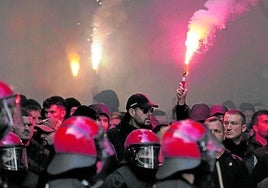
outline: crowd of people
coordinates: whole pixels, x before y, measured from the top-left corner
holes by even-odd
[[[153,102],[144,93],[134,93],[127,99],[125,111],[119,111],[119,100],[115,92],[111,90],[105,90],[97,94],[91,104],[83,104],[77,99],[73,97],[64,98],[58,95],[50,96],[41,103],[22,94],[16,94],[7,83],[0,80],[0,187],[5,188],[81,188],[85,187],[96,188],[181,188],[263,188],[268,186],[268,109],[262,109],[256,110],[254,105],[247,103],[242,103],[238,108],[222,103],[210,105],[205,103],[195,104],[190,107],[186,101],[188,92],[187,85],[180,83],[176,91],[177,102],[172,110],[175,117],[169,118],[165,112],[159,109],[157,103]]]

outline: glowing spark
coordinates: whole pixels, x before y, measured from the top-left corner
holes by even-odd
[[[70,65],[73,76],[76,77],[78,74],[80,69],[80,65],[79,61],[80,59],[78,55],[73,55],[70,59]]]
[[[77,76],[79,72],[80,66],[79,62],[75,61],[72,61],[71,64],[72,73],[75,78]]]
[[[102,56],[102,47],[100,43],[96,42],[92,42],[91,49],[91,56],[92,66],[93,70],[97,70],[101,60]]]
[[[96,1],[99,6],[102,5],[102,0],[96,0]]]
[[[92,25],[92,32],[90,40],[91,42],[91,61],[93,69],[97,71],[98,67],[101,62],[102,56],[105,52],[104,48],[108,38],[110,37],[110,34],[117,30],[123,21],[126,20],[126,14],[124,10],[123,1],[125,0],[109,0],[105,1],[101,0],[96,0],[97,4],[102,5],[98,8],[97,8],[93,18]]]

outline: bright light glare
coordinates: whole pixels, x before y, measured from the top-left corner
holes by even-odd
[[[200,45],[199,44],[200,37],[198,32],[192,31],[191,33],[190,30],[187,34],[187,39],[185,43],[185,44],[187,48],[185,58],[185,64],[187,64],[188,65],[194,53],[198,51]]]
[[[76,77],[78,75],[80,68],[80,64],[78,60],[76,59],[72,59],[70,63],[71,68],[73,76]]]
[[[97,70],[101,60],[102,56],[102,47],[100,43],[94,42],[93,42],[91,46],[91,56],[92,66],[93,70]]]

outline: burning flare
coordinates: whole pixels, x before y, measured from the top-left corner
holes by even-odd
[[[220,30],[225,28],[228,19],[232,18],[237,15],[241,14],[248,10],[249,7],[257,4],[259,0],[208,0],[204,5],[207,9],[202,9],[195,12],[189,23],[188,28],[187,38],[185,43],[186,47],[185,64],[185,70],[184,74],[187,75],[188,73],[188,65],[194,53],[202,52],[206,52],[209,47],[213,45],[217,29]]]
[[[80,62],[79,64],[80,59],[78,55],[76,54],[74,54],[70,56],[70,65],[73,76],[76,77],[78,75],[80,68]]]
[[[91,56],[92,66],[93,70],[97,71],[99,65],[101,61],[102,55],[102,45],[100,43],[96,42],[93,41],[91,47]]]
[[[103,52],[105,55],[105,45],[111,33],[112,33],[117,30],[123,21],[126,20],[126,14],[124,10],[123,4],[123,0],[110,0],[104,1],[100,0],[96,0],[96,1],[100,6],[97,8],[93,18],[92,25],[93,31],[92,29],[91,42],[92,40],[91,49],[91,58],[92,68],[97,71],[98,67],[101,62]]]

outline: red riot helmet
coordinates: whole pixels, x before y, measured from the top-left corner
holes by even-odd
[[[114,155],[114,151],[112,148],[111,144],[108,140],[101,125],[97,124],[93,119],[83,116],[75,116],[67,119],[62,123],[63,127],[65,125],[76,125],[85,124],[89,126],[89,130],[88,128],[89,133],[94,139],[96,145],[97,151],[97,159],[100,160],[105,160],[105,158],[109,156]]]
[[[192,169],[197,167],[203,162],[209,165],[209,170],[212,171],[214,167],[215,158],[216,152],[222,147],[205,127],[204,125],[198,122],[190,120],[181,120],[183,121],[174,122],[167,130],[164,134],[162,139],[161,150],[164,157],[164,161],[162,166],[159,169],[156,175],[157,179],[162,179],[170,176],[177,172]]]
[[[1,81],[0,82],[0,139],[6,135],[9,130],[10,127],[13,126],[22,127],[23,125],[22,121],[20,104],[21,98],[20,100],[20,95],[14,95],[12,89],[5,83]]]
[[[5,98],[5,97],[13,95],[13,92],[11,88],[5,83],[1,81],[0,82],[0,98]]]
[[[16,171],[25,170],[28,168],[27,153],[26,149],[18,135],[12,132],[9,132],[0,142],[0,152],[1,170]]]
[[[159,154],[160,147],[159,140],[156,134],[150,130],[146,129],[137,129],[133,131],[127,136],[127,137],[125,141],[125,157],[127,161],[135,165],[136,166],[148,169],[157,169],[159,164],[158,158]]]
[[[49,165],[47,170],[49,174],[56,175],[76,168],[80,168],[89,167],[95,165],[97,161],[99,153],[98,151],[99,149],[96,141],[99,136],[100,132],[100,127],[95,121],[90,118],[82,116],[73,116],[63,121],[62,125],[59,127],[55,133],[54,140],[54,146],[56,154],[55,156]]]
[[[87,130],[90,135],[94,138],[98,136],[100,133],[101,132],[100,127],[93,119],[83,116],[74,116],[72,117],[71,117],[63,121],[61,126],[65,126],[67,127],[73,125],[86,125],[88,126],[88,130]]]

